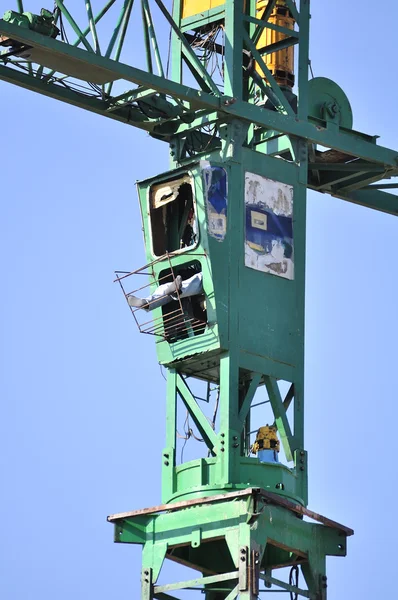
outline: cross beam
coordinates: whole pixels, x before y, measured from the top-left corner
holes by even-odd
[[[262,128],[305,139],[309,142],[338,150],[370,162],[383,165],[386,171],[391,170],[396,171],[398,167],[398,153],[393,150],[377,145],[373,139],[360,133],[346,130],[318,126],[308,121],[301,120],[294,116],[280,114],[228,96],[217,97],[210,94],[111,59],[19,27],[0,20],[0,35],[7,36],[31,47],[48,52],[53,56],[63,60],[68,59],[72,65],[99,73],[110,81],[122,79],[188,103],[188,110],[195,112],[201,109],[209,111],[218,111],[220,120],[227,121],[232,117],[238,118]],[[94,103],[84,106],[83,102],[72,102],[73,95],[66,95],[57,90],[59,86],[52,84],[50,95],[62,101],[73,103],[89,110],[106,115],[106,102],[98,101],[98,106]],[[29,83],[33,79],[29,74],[25,78],[15,77],[8,66],[1,69],[0,78],[24,87],[29,87],[40,93],[45,93],[45,86]]]

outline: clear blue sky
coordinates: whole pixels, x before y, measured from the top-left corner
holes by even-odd
[[[167,147],[134,129],[0,82],[1,140],[1,360],[1,450],[0,597],[6,600],[108,600],[120,595],[133,599],[139,596],[140,549],[112,544],[113,527],[105,522],[107,514],[157,504],[160,499],[160,454],[164,443],[165,385],[157,364],[153,338],[138,334],[117,285],[112,284],[113,270],[140,267],[145,261],[134,181],[168,169]],[[356,529],[345,559],[328,559],[329,600],[386,598],[390,596],[395,558],[397,476],[394,459],[397,415],[395,383],[398,329],[396,312],[398,219],[322,195],[309,194],[308,220],[306,364],[306,437],[310,460],[310,508]],[[398,85],[395,71],[397,6],[395,0],[385,0],[377,12],[370,0],[355,4],[340,0],[331,3],[313,0],[311,59],[315,76],[326,76],[340,83],[352,103],[355,129],[380,135],[383,146],[398,147],[396,104]],[[0,13],[13,6],[6,0],[0,0]]]

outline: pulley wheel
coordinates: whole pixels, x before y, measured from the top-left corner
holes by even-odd
[[[343,128],[351,129],[353,124],[353,116],[350,103],[344,91],[333,81],[327,78],[319,77],[309,80],[309,116],[324,120],[329,118],[333,120],[333,112],[337,109],[333,108],[337,105],[339,114],[338,122]]]

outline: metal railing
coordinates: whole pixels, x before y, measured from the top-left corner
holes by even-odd
[[[161,261],[165,262],[164,256],[132,272],[115,271],[116,279],[113,281],[119,284],[140,333],[158,336],[165,341],[172,342],[187,337],[191,337],[204,330],[207,322],[191,315],[187,312],[184,300],[181,296],[176,279],[177,275],[171,261],[171,255],[167,254],[169,272],[160,277],[156,277],[154,265]],[[169,294],[170,301],[158,307],[159,298],[150,299],[151,293],[154,284],[158,287],[164,283],[175,283],[172,295]],[[139,275],[148,276],[148,283],[130,290],[129,286],[132,281],[136,282]],[[134,307],[129,304],[129,297],[138,294],[146,303],[140,307]],[[154,315],[148,319],[153,310]],[[156,303],[156,308],[150,308]]]

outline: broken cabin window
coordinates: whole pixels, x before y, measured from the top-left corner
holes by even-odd
[[[174,252],[178,250],[194,246],[197,241],[197,223],[193,195],[192,179],[187,173],[175,180],[153,184],[150,189],[150,217],[153,252],[155,256],[161,256],[168,252]]]

